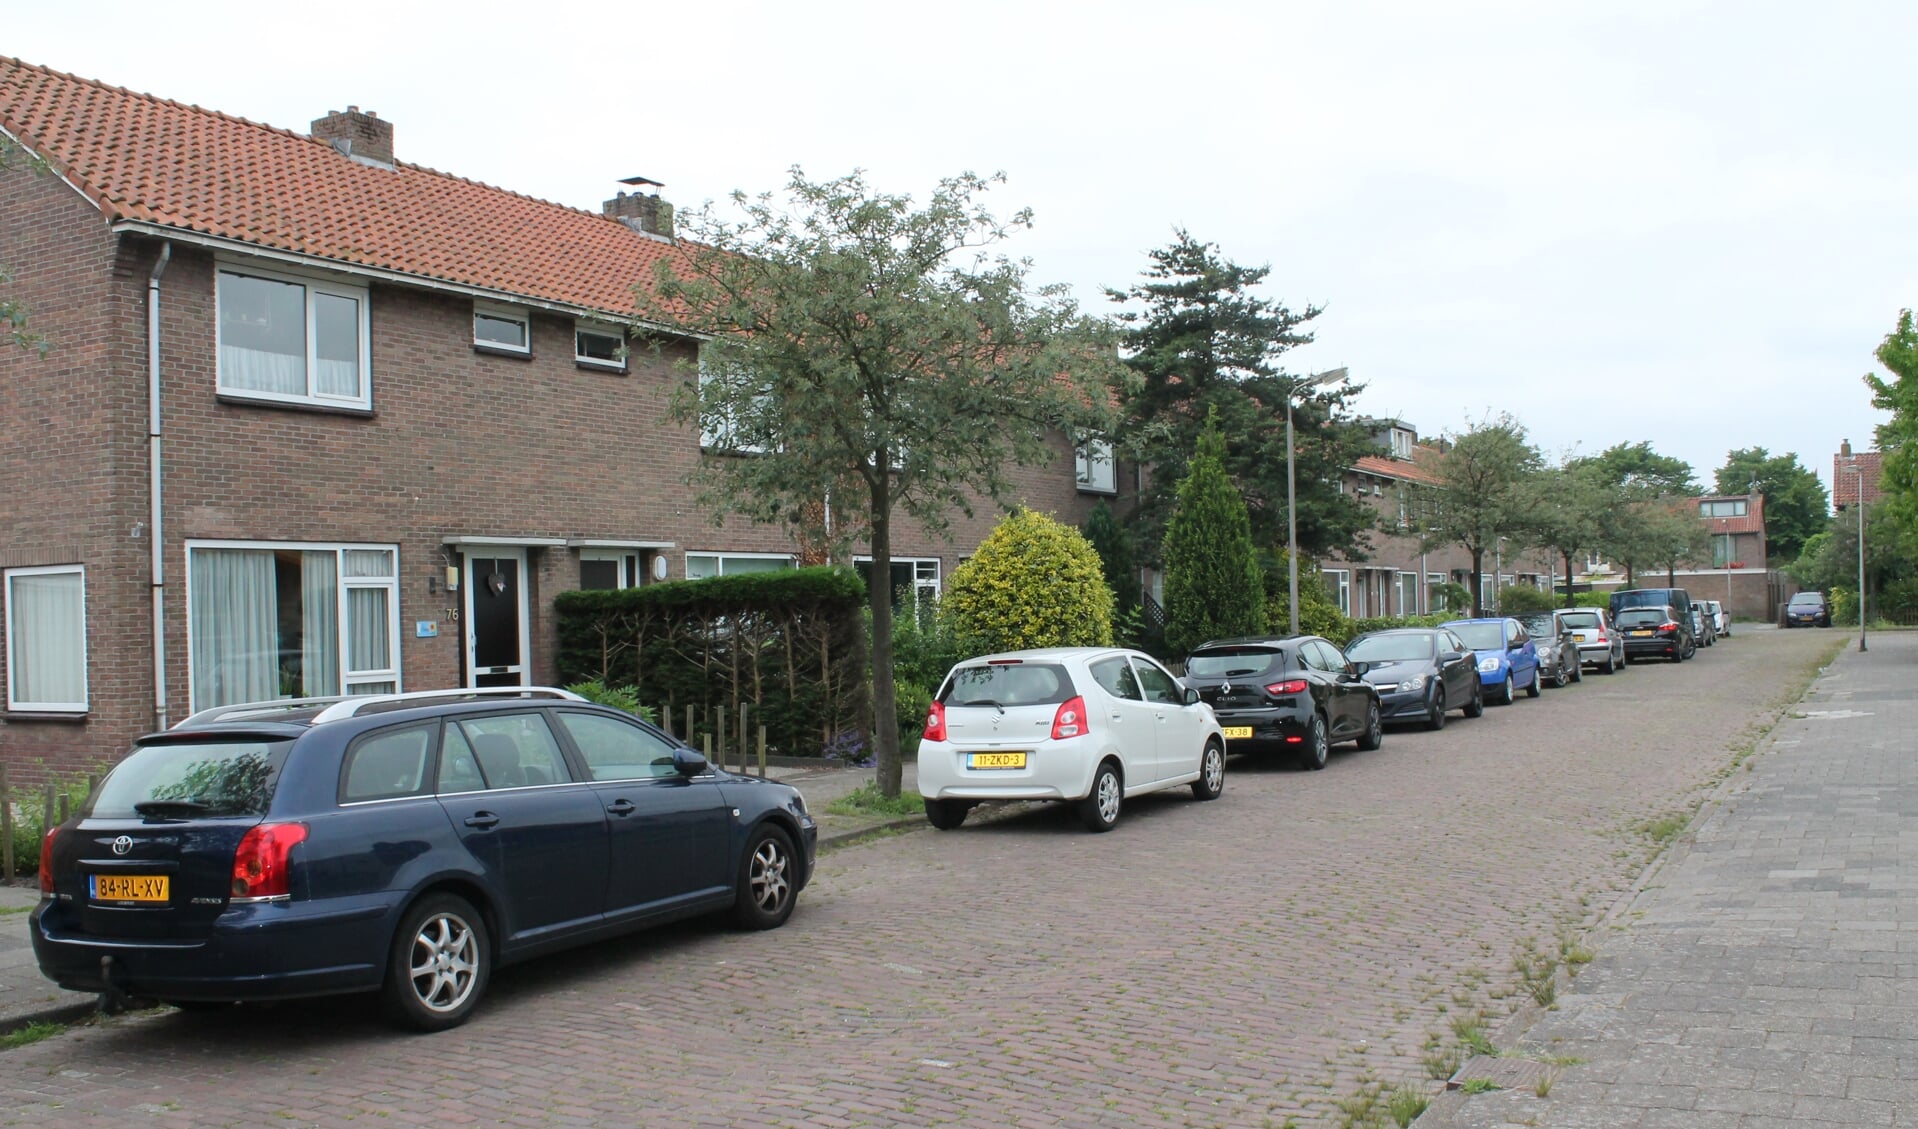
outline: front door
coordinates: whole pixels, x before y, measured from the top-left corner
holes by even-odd
[[[488,555],[468,555],[464,580],[466,624],[466,685],[470,687],[530,685],[527,596],[525,590],[526,556],[524,550],[480,550]]]

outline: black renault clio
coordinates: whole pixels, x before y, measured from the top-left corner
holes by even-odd
[[[813,866],[817,827],[796,789],[717,770],[696,751],[634,716],[555,690],[513,688],[259,703],[205,711],[164,732],[141,738],[74,816],[49,832],[41,852],[41,901],[32,914],[32,940],[41,971],[64,987],[195,1005],[377,991],[394,1021],[424,1031],[453,1027],[471,1015],[495,967],[598,938],[703,913],[727,910],[743,928],[775,928],[788,918]]]
[[[1207,642],[1194,649],[1187,658],[1184,682],[1215,710],[1230,751],[1292,752],[1306,769],[1324,768],[1331,743],[1353,741],[1360,750],[1377,749],[1384,741],[1378,689],[1364,681],[1335,645],[1317,636],[1239,638]]]

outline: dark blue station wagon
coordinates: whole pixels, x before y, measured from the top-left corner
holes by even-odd
[[[141,738],[75,816],[51,831],[40,856],[42,901],[32,914],[32,940],[41,970],[64,988],[151,998],[187,1006],[378,991],[389,1018],[405,1026],[436,1031],[465,1021],[482,996],[493,968],[570,946],[695,915],[727,910],[745,929],[775,928],[788,918],[813,866],[817,827],[795,788],[716,770],[696,751],[637,718],[557,690],[513,688],[260,703],[205,711],[164,732]]]

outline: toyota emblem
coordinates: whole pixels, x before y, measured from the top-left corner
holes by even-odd
[[[128,835],[120,835],[112,841],[111,848],[114,854],[118,856],[124,856],[131,852],[133,840]]]

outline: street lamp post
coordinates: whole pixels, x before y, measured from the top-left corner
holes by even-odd
[[[1855,491],[1853,503],[1858,513],[1858,576],[1859,652],[1867,652],[1866,610],[1865,584],[1866,580],[1865,502],[1863,496],[1863,470],[1857,463],[1855,455],[1846,469],[1846,473],[1854,476]]]
[[[1289,633],[1295,635],[1299,633],[1299,615],[1296,516],[1296,502],[1293,409],[1294,394],[1297,390],[1320,386],[1344,379],[1348,375],[1345,366],[1302,378],[1293,382],[1286,392],[1286,438],[1288,525],[1288,577]]]

